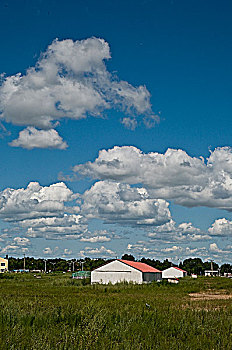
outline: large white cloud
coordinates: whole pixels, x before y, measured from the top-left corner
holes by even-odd
[[[19,73],[15,75],[4,77],[0,89],[0,105],[1,119],[14,125],[31,126],[43,129],[50,129],[54,127],[56,121],[65,118],[78,120],[90,116],[100,116],[104,110],[112,108],[118,109],[130,115],[132,120],[139,115],[143,115],[146,123],[150,116],[152,121],[156,118],[152,112],[150,101],[150,94],[145,86],[134,87],[125,81],[121,81],[107,70],[105,63],[111,57],[108,43],[102,39],[94,38],[78,41],[68,40],[54,40],[37,62],[35,66],[28,69],[25,75]]]
[[[37,130],[36,128],[32,127],[27,127],[27,128],[21,131],[18,138],[9,143],[10,146],[15,147],[21,147],[27,149],[40,148],[61,149],[65,149],[68,147],[66,141],[65,143],[56,130],[52,129],[48,130]]]
[[[83,204],[81,208],[81,213],[88,218],[98,218],[103,220],[107,223],[116,223],[142,226],[145,225],[162,225],[169,221],[171,217],[167,202],[164,200],[151,198],[144,188],[133,188],[128,185],[110,181],[100,181],[95,183],[92,187],[83,194]]]
[[[214,222],[208,230],[208,233],[213,236],[219,236],[232,237],[232,221],[230,221],[224,218],[222,218],[214,221]]]
[[[8,188],[0,193],[0,217],[2,220],[12,224],[7,230],[8,234],[10,233],[14,235],[17,232],[32,238],[42,237],[48,239],[62,239],[71,237],[81,237],[88,229],[86,221],[79,213],[80,209],[78,205],[68,205],[70,201],[76,200],[78,195],[73,193],[64,183],[58,183],[43,187],[36,182],[31,182],[26,188],[14,189]],[[20,237],[15,237],[18,239],[17,243],[19,246],[19,242]],[[20,244],[25,242],[26,237]]]
[[[33,219],[41,217],[49,217],[56,216],[63,213],[65,211],[69,209],[65,206],[65,202],[69,201],[76,197],[70,189],[62,182],[43,187],[37,182],[30,182],[26,189],[22,188],[18,189],[7,188],[0,193],[0,217],[6,221],[15,221],[27,219]]]
[[[164,154],[153,152],[147,154],[132,146],[127,146],[119,147],[117,146],[112,149],[100,151],[97,159],[93,162],[89,162],[74,166],[74,173],[100,180],[111,180],[123,182],[131,184],[140,184],[147,189],[153,198],[160,198],[169,200],[173,200],[178,204],[190,207],[199,206],[215,207],[230,210],[232,210],[232,149],[228,147],[221,147],[215,149],[205,161],[202,157],[198,158],[189,156],[184,150],[168,149]]]
[[[74,238],[80,238],[83,234],[87,232],[87,225],[85,219],[81,215],[73,214],[68,214],[64,213],[61,217],[45,217],[34,219],[21,220],[19,224],[22,229],[26,230],[25,234],[29,237],[35,238],[42,237],[48,239],[61,239],[68,238],[71,236],[77,236]]]

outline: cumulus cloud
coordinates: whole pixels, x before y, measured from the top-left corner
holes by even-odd
[[[80,209],[78,205],[67,206],[69,201],[75,201],[79,196],[73,193],[64,183],[58,183],[43,187],[36,182],[31,182],[26,188],[14,189],[8,188],[0,193],[0,218],[12,224],[7,230],[8,233],[18,231],[30,238],[63,239],[71,236],[81,238],[87,230],[87,223],[84,217],[79,214]],[[26,237],[21,243],[26,242]]]
[[[145,257],[146,255],[151,253],[151,248],[149,248],[146,246],[147,242],[140,241],[134,244],[129,243],[127,246],[127,250],[128,252],[132,252],[136,254],[140,255],[144,254]]]
[[[31,149],[38,148],[63,149],[61,150],[63,150],[67,148],[67,143],[63,141],[63,140],[59,135],[57,131],[53,129],[47,130],[39,130],[33,127],[27,127],[27,128],[20,132],[18,138],[9,143],[10,146],[15,147],[20,147],[31,150]]]
[[[19,224],[22,229],[26,229],[26,234],[28,237],[35,238],[58,239],[64,239],[70,236],[77,238],[80,238],[87,230],[87,225],[85,219],[81,215],[71,214],[66,214],[66,213],[59,217],[45,217],[34,219],[22,220]]]
[[[2,248],[1,253],[2,254],[15,254],[13,253],[20,254],[26,253],[30,250],[26,247],[23,247],[16,244],[9,244]]]
[[[7,188],[0,192],[0,217],[6,221],[18,221],[26,219],[33,219],[43,217],[49,217],[56,216],[69,209],[65,207],[65,202],[72,200],[75,196],[71,190],[62,182],[43,187],[37,182],[30,182],[25,190],[24,188],[17,189]]]
[[[209,247],[210,251],[218,253],[223,253],[223,250],[219,249],[216,243],[212,243],[211,245],[210,243],[210,249]]]
[[[198,158],[189,156],[184,150],[168,149],[164,154],[153,152],[147,154],[135,147],[131,146],[127,146],[119,147],[117,146],[112,149],[99,151],[99,155],[95,161],[74,166],[73,171],[80,175],[100,180],[113,180],[135,185],[140,184],[147,189],[153,198],[160,198],[169,200],[173,200],[178,204],[189,207],[199,206],[214,207],[228,210],[232,210],[232,204],[231,200],[232,192],[232,149],[228,147],[220,147],[215,149],[205,161],[202,157]]]
[[[214,222],[208,230],[208,233],[213,236],[219,236],[232,237],[232,221],[230,221],[224,218],[222,218],[214,221]]]
[[[111,58],[109,46],[105,40],[93,37],[85,40],[75,41],[69,39],[60,41],[56,38],[41,56],[34,67],[30,67],[24,75],[20,73],[3,78],[0,88],[0,105],[1,119],[14,125],[33,126],[42,129],[52,129],[58,120],[65,118],[78,120],[90,116],[97,117],[101,115],[104,110],[108,110],[112,108],[120,110],[135,118],[141,114],[146,120],[155,120],[151,109],[150,94],[144,85],[135,87],[125,81],[121,81],[107,70],[105,61]],[[21,145],[20,138],[17,142],[13,140],[13,145]],[[34,139],[30,136],[30,140],[34,144]],[[25,133],[19,137],[25,137]]]
[[[156,240],[166,242],[173,242],[198,241],[209,240],[211,239],[210,235],[206,233],[200,229],[194,226],[191,222],[187,223],[184,222],[178,225],[176,223],[172,218],[169,222],[165,224],[154,228],[153,231],[149,232],[148,235],[152,240]]]
[[[110,181],[98,181],[88,190],[82,195],[83,203],[81,209],[81,213],[88,218],[98,218],[103,220],[107,223],[116,223],[143,226],[161,225],[169,221],[171,217],[167,202],[161,199],[152,199],[144,188],[133,188],[128,185]]]
[[[80,255],[83,257],[87,256],[91,256],[108,257],[116,254],[115,253],[115,252],[110,249],[107,248],[103,246],[99,247],[101,248],[95,247],[97,248],[85,247],[83,251],[82,249],[80,252]]]
[[[11,240],[8,239],[11,238],[7,235],[1,235],[4,236],[4,240],[2,241],[6,241],[4,245],[4,246],[0,252],[3,254],[20,254],[27,253],[29,252],[29,248],[27,248],[31,246],[31,241],[27,237],[23,237],[17,236]]]

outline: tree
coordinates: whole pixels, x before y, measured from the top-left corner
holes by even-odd
[[[232,265],[231,265],[227,263],[226,263],[222,265],[221,268],[221,274],[228,273],[232,273]]]
[[[181,264],[180,262],[179,267],[187,271],[189,273],[187,274],[192,274],[203,275],[206,268],[205,268],[204,264],[200,258],[191,258],[184,260]]]
[[[129,254],[124,254],[121,259],[125,260],[134,261],[135,261],[135,259],[133,255]]]

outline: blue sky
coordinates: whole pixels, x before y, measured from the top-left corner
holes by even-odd
[[[0,39],[1,45],[0,70],[3,75],[0,90],[1,136],[0,213],[1,225],[0,242],[1,254],[20,256],[24,253],[36,256],[63,256],[67,258],[86,256],[99,256],[112,257],[128,252],[138,257],[144,256],[160,259],[169,258],[176,261],[193,256],[231,262],[232,210],[231,190],[232,186],[231,116],[232,46],[231,3],[227,1],[121,1],[114,3],[107,1],[20,1],[0,1]],[[38,185],[27,186],[31,182],[38,182]]]

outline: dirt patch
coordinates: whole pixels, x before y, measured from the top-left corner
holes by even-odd
[[[225,300],[232,299],[232,294],[223,294],[222,291],[221,292],[209,293],[190,293],[189,296],[190,296],[192,300]]]

